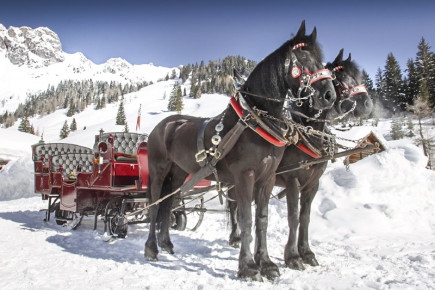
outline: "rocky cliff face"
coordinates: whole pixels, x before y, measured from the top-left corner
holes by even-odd
[[[33,29],[28,27],[10,27],[7,29],[0,23],[0,51],[9,59],[12,64],[20,66],[27,65],[27,66],[37,68],[64,61],[64,58],[61,43],[58,35],[48,28],[44,27],[41,27]]]

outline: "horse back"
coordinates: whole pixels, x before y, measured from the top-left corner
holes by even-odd
[[[152,131],[149,136],[148,143],[148,147],[150,158],[150,163],[154,162],[158,163],[162,161],[178,163],[187,172],[191,173],[199,168],[195,161],[195,155],[198,151],[197,144],[197,139],[198,131],[205,119],[186,115],[172,115],[162,120]]]

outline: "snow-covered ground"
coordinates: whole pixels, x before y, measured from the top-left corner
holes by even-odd
[[[158,262],[150,263],[143,258],[144,245],[148,231],[148,225],[130,225],[127,239],[119,239],[108,243],[103,241],[102,228],[93,232],[93,217],[85,217],[80,227],[75,231],[56,225],[55,221],[43,222],[45,203],[33,193],[33,168],[30,145],[38,142],[39,137],[17,132],[18,121],[14,127],[0,130],[0,158],[12,160],[0,173],[0,289],[252,289],[435,289],[435,172],[425,169],[427,161],[421,149],[412,144],[411,140],[387,141],[388,149],[354,164],[347,171],[342,162],[330,163],[321,181],[320,189],[313,203],[310,228],[310,242],[320,264],[317,268],[308,266],[304,272],[285,268],[283,253],[288,231],[285,201],[273,199],[270,204],[268,247],[271,258],[280,266],[281,276],[273,281],[249,282],[236,278],[239,251],[228,246],[229,227],[227,214],[207,211],[202,226],[196,231],[171,231],[176,255],[160,253]],[[167,100],[163,99],[164,91],[169,96],[174,81],[158,83],[126,96],[125,108],[129,129],[134,132],[138,108],[142,104],[141,132],[149,133],[158,121],[171,113],[166,111]],[[118,104],[109,104],[106,109],[97,111],[90,107],[74,116],[80,129],[61,141],[92,147],[95,134],[102,128],[106,131],[122,131],[124,127],[114,125]],[[200,100],[184,99],[184,113],[200,116],[213,116],[222,111],[228,103],[228,98],[217,95],[204,95]],[[58,142],[60,129],[66,119],[70,125],[72,118],[67,118],[64,111],[60,110],[53,114],[29,120],[44,136],[45,142]],[[377,128],[362,127],[345,134],[358,139],[362,133],[373,129],[382,138],[389,140],[390,120],[382,120]],[[216,199],[207,204],[207,208],[224,209]],[[188,216],[189,223],[196,219]]]

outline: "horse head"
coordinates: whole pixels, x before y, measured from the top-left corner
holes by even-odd
[[[328,109],[332,107],[336,98],[335,90],[333,88],[331,72],[323,66],[323,55],[320,47],[316,40],[317,38],[317,30],[315,26],[310,36],[305,35],[305,21],[303,21],[295,37],[288,42],[286,62],[286,79],[289,87],[288,92],[290,96],[290,100],[295,101],[296,106],[301,106],[303,102],[308,101],[310,108],[318,110]]]
[[[339,114],[347,114],[352,112],[355,117],[364,116],[370,114],[373,108],[373,103],[362,81],[362,75],[356,63],[351,60],[351,53],[346,60],[343,60],[343,49],[341,49],[338,55],[332,63],[329,63],[325,66],[332,71],[334,76],[334,85],[335,85],[338,97],[334,107]]]
[[[305,35],[305,21],[303,21],[297,33],[293,38],[286,42],[279,48],[265,58],[256,66],[240,90],[248,96],[248,102],[276,117],[282,117],[285,101],[290,101],[296,104],[293,109],[297,110],[301,110],[301,103],[309,102],[311,109],[321,110],[330,108],[333,106],[336,96],[332,82],[332,75],[330,71],[324,68],[322,62],[323,56],[320,47],[316,41],[317,35],[316,27],[310,35]]]

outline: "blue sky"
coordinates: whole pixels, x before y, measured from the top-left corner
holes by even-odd
[[[435,46],[435,1],[422,0],[404,1],[374,1],[370,0],[360,1],[279,1],[275,0],[255,1],[206,1],[192,0],[178,1],[168,0],[164,1],[126,0],[121,1],[83,0],[68,1],[56,0],[25,1],[21,0],[0,0],[0,23],[7,27],[11,26],[48,27],[58,34],[63,46],[63,50],[69,53],[80,52],[96,63],[101,63],[112,57],[121,57],[134,64],[153,63],[157,65],[170,67],[222,58],[229,55],[240,55],[258,62],[295,34],[302,20],[306,20],[308,34],[316,25],[318,32],[318,39],[322,46],[326,61],[332,61],[342,47],[346,55],[351,51],[354,60],[374,78],[378,66],[383,70],[388,53],[392,52],[399,62],[403,71],[406,67],[407,58],[415,58],[419,41],[424,37],[430,46]]]

